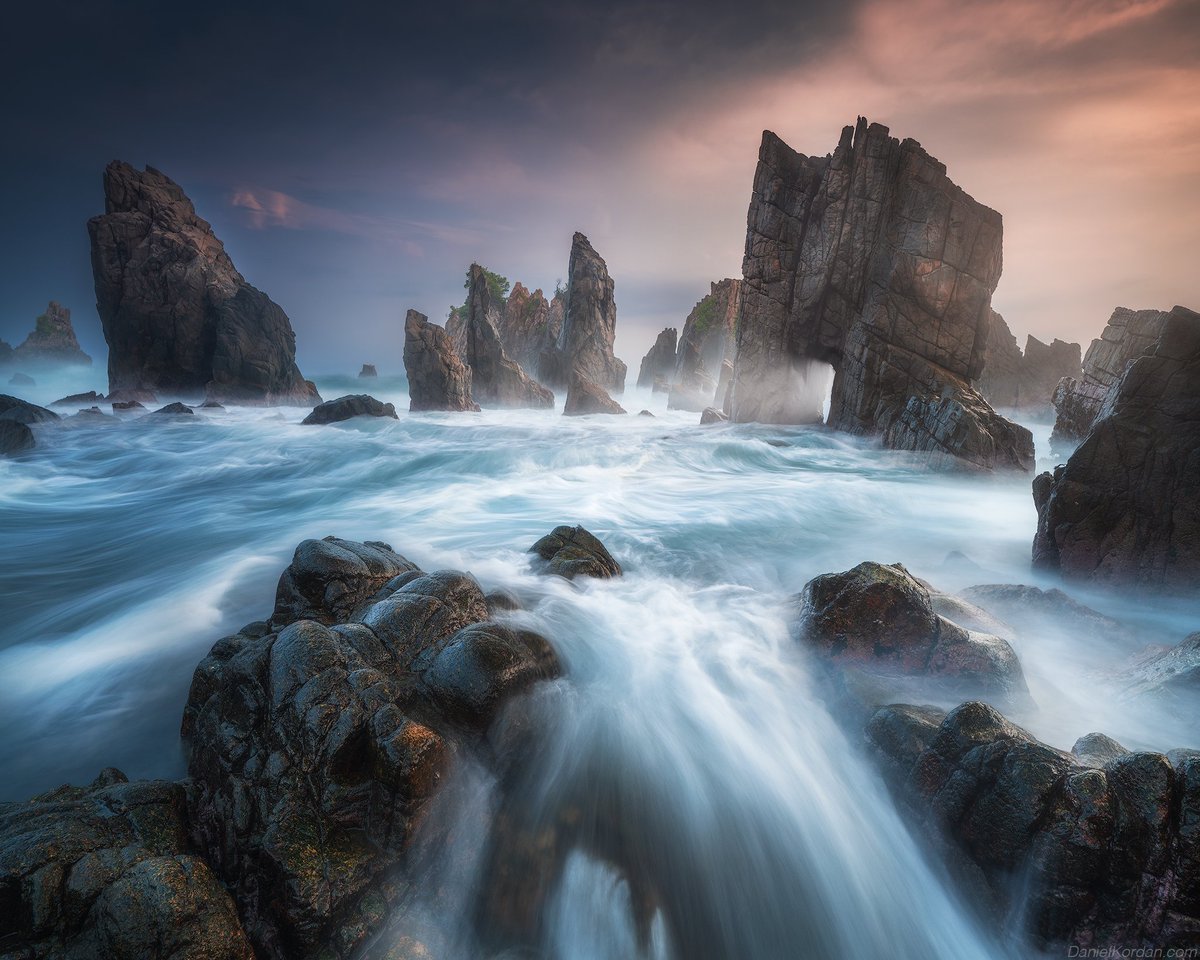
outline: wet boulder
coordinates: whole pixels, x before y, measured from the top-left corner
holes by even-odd
[[[48,409],[8,395],[0,395],[0,420],[9,420],[28,425],[32,424],[54,422],[60,420],[59,415]]]
[[[123,412],[128,412],[142,410],[147,408],[137,400],[125,401],[127,402],[117,401],[112,403],[111,406],[114,413]]]
[[[32,430],[24,423],[10,419],[0,419],[0,456],[10,456],[31,449],[35,446],[35,440]]]
[[[357,417],[387,417],[398,419],[394,406],[390,403],[384,403],[369,395],[348,395],[318,404],[302,422],[306,425],[322,425],[344,421]]]
[[[627,411],[609,395],[605,389],[591,380],[580,369],[573,369],[569,377],[567,397],[564,408],[564,415],[570,416],[596,414],[625,414]]]
[[[960,885],[978,895],[997,918],[1018,916],[1027,935],[1042,949],[1103,945],[1124,950],[1151,943],[1164,948],[1194,946],[1200,933],[1200,797],[1200,756],[1187,751],[1174,762],[1162,754],[1121,752],[1111,739],[1091,734],[1089,750],[1102,746],[1109,759],[1084,754],[1083,761],[1041,743],[984,703],[967,702],[939,719],[927,709],[894,704],[875,713],[866,727],[866,737],[901,805],[942,852]]]
[[[1020,664],[1008,641],[996,636],[969,630],[936,612],[930,589],[901,566],[865,562],[846,572],[822,575],[809,582],[797,599],[793,633],[828,669],[828,677],[849,708],[877,706],[902,694],[945,703],[959,701],[965,696],[983,696],[998,702],[1021,703],[1028,694]]]
[[[712,407],[708,407],[703,410],[700,420],[700,425],[707,425],[727,422],[729,418],[722,411]]]
[[[153,412],[150,416],[171,418],[184,417],[190,417],[194,416],[194,410],[189,406],[180,402],[173,402]]]
[[[183,786],[163,781],[129,783],[120,771],[109,768],[87,787],[64,786],[26,802],[0,804],[0,950],[6,956],[42,960],[99,957],[121,960],[252,960],[253,954],[230,895],[189,842]]]
[[[537,555],[541,572],[561,576],[569,580],[582,576],[605,578],[620,576],[622,572],[621,566],[611,555],[603,543],[583,527],[562,525],[557,527],[549,534],[541,538],[530,548],[530,552]]]

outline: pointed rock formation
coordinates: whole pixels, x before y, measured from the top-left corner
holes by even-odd
[[[499,307],[494,303],[485,270],[477,264],[472,264],[470,274],[471,279],[465,335],[466,345],[465,358],[472,371],[472,392],[475,400],[481,404],[505,407],[548,408],[554,405],[554,394],[532,379],[505,352],[496,324],[499,317]]]
[[[578,368],[571,373],[563,414],[569,416],[595,414],[626,414],[627,412],[621,405],[611,398],[603,388],[586,377]]]
[[[32,366],[69,365],[91,366],[93,359],[81,350],[70,319],[70,310],[51,300],[46,311],[37,317],[35,329],[29,334],[25,341],[12,350],[12,362]]]
[[[608,391],[620,393],[625,389],[626,365],[613,354],[616,319],[614,285],[604,261],[593,248],[585,235],[576,231],[572,243],[564,320],[556,349],[544,355],[540,373],[556,386],[567,382],[577,367],[584,378]]]
[[[429,322],[427,317],[410,308],[406,314],[404,360],[410,395],[410,411],[479,411],[479,406],[472,398],[472,371],[463,362],[455,351],[451,336],[446,330]]]
[[[321,400],[314,386],[303,378],[295,362],[295,336],[286,313],[265,294],[248,284],[232,263],[221,243],[178,185],[153,167],[141,172],[122,162],[113,162],[104,170],[105,213],[88,221],[97,305],[109,351],[110,390],[130,388],[256,404],[310,404]]]
[[[561,331],[563,316],[563,304],[561,296],[556,295],[553,302],[547,300],[541,289],[530,292],[522,283],[516,282],[509,294],[500,315],[498,328],[505,351],[522,369],[540,374],[540,358],[543,352],[553,348]]]
[[[651,348],[641,362],[637,383],[638,388],[653,388],[656,380],[670,377],[674,372],[678,333],[675,328],[667,328],[660,332]]]
[[[1078,378],[1082,374],[1080,345],[1056,339],[1047,344],[1030,335],[1023,353],[1000,313],[991,310],[983,371],[976,384],[978,390],[994,407],[1017,408],[1039,412],[1050,408],[1058,385],[1063,378]]]
[[[1155,345],[1149,353],[1133,361],[1106,400],[1090,432],[1066,464],[1034,480],[1034,497],[1038,512],[1038,527],[1033,549],[1034,565],[1061,571],[1065,576],[1101,582],[1122,582],[1169,590],[1193,590],[1200,579],[1200,315],[1177,305],[1166,317]]]
[[[887,128],[860,118],[856,127],[846,127],[834,154],[816,159],[795,152],[770,131],[764,133],[749,211],[737,354],[729,405],[733,420],[800,424],[820,419],[821,398],[809,385],[807,367],[817,360],[836,369],[828,425],[852,433],[883,436],[885,443],[959,459],[977,468],[1031,468],[1032,435],[997,415],[970,384],[982,374],[991,296],[1001,272],[1001,217],[950,182],[944,167],[913,141],[891,139]]]
[[[710,293],[697,303],[685,321],[679,343],[668,404],[669,408],[697,411],[723,403],[718,383],[724,361],[735,358],[737,321],[741,308],[741,280],[725,279],[710,286]]]
[[[1092,342],[1083,361],[1081,373],[1060,382],[1054,394],[1053,401],[1056,411],[1056,420],[1052,439],[1056,442],[1067,443],[1081,439],[1087,435],[1098,416],[1107,396],[1116,386],[1130,363],[1153,350],[1167,318],[1167,312],[1156,310],[1133,310],[1119,306],[1114,311],[1100,338]]]

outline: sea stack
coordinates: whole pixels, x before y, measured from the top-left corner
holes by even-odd
[[[654,343],[641,362],[637,383],[638,388],[653,388],[655,382],[668,378],[673,374],[677,346],[678,332],[676,328],[666,328],[659,333]]]
[[[235,267],[208,223],[197,215],[192,203],[177,184],[151,166],[142,171],[116,160],[104,172],[105,213],[88,221],[97,305],[108,347],[110,390],[134,389],[238,403],[310,405],[321,400],[314,386],[303,377],[295,362],[295,336],[286,313],[264,293],[249,285]]]
[[[723,406],[724,396],[718,388],[724,362],[735,358],[737,322],[741,307],[742,280],[726,279],[711,284],[709,293],[697,303],[686,318],[680,338],[668,401],[669,408],[694,411]]]
[[[533,379],[505,352],[497,326],[501,308],[494,303],[485,270],[479,264],[471,264],[468,313],[465,331],[465,358],[472,371],[472,393],[475,400],[486,406],[548,408],[554,405],[554,394]]]
[[[45,366],[68,365],[91,366],[92,358],[81,349],[71,322],[70,310],[51,300],[46,311],[36,318],[35,328],[21,344],[12,349],[11,359],[14,364],[30,366]]]
[[[809,369],[817,362],[832,365],[835,374],[828,425],[852,433],[880,436],[884,444],[983,469],[1033,467],[1031,433],[997,415],[971,384],[983,371],[991,297],[1001,272],[1002,216],[974,200],[948,178],[945,167],[912,140],[898,141],[884,126],[861,119],[845,128],[832,156],[811,158],[796,152],[770,131],[764,132],[749,210],[737,352],[730,391],[732,420],[803,424],[820,418],[821,397],[807,385]]]
[[[575,232],[573,239],[569,265],[569,276],[563,324],[555,351],[548,352],[556,359],[543,358],[543,375],[550,376],[555,384],[565,384],[577,369],[584,379],[612,393],[624,392],[626,365],[614,356],[616,316],[613,281],[609,275],[605,262],[593,248],[584,233]]]
[[[1101,414],[1067,463],[1033,481],[1039,523],[1033,549],[1034,565],[1059,571],[1067,577],[1098,582],[1134,584],[1152,589],[1193,591],[1200,578],[1200,315],[1177,305],[1166,317],[1153,349],[1133,362],[1102,402]]]
[[[480,407],[472,398],[472,371],[460,358],[456,352],[450,335],[444,328],[430,323],[425,315],[411,309],[406,314],[404,360],[410,395],[410,411],[479,411]]]

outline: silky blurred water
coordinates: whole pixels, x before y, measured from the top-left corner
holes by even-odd
[[[699,428],[697,414],[665,411],[663,397],[630,393],[621,399],[632,415],[647,406],[656,416],[563,418],[559,410],[409,415],[403,380],[318,379],[324,397],[365,391],[396,403],[401,419],[302,427],[302,409],[201,411],[182,421],[128,420],[38,428],[38,450],[0,466],[0,798],[15,800],[115,764],[133,778],[183,775],[177,727],[192,670],[214,640],[270,613],[276,580],[300,539],[327,536],[383,540],[422,567],[470,569],[485,587],[510,586],[527,600],[525,619],[552,639],[568,669],[539,704],[555,718],[529,803],[546,814],[582,795],[600,797],[590,815],[622,810],[634,824],[639,868],[659,883],[659,917],[648,941],[633,929],[627,880],[616,866],[583,850],[572,855],[546,911],[542,948],[551,956],[998,957],[1004,948],[977,931],[907,835],[856,741],[832,722],[786,629],[786,602],[810,577],[866,561],[898,562],[946,591],[981,582],[1039,583],[1028,566],[1035,519],[1028,477],[934,473],[912,458],[821,429],[728,425]],[[1099,729],[1136,748],[1194,745],[1178,721],[1143,705],[1119,705],[1106,695],[1103,679],[1147,641],[1175,642],[1200,623],[1195,605],[1071,590],[1073,595],[1137,626],[1137,642],[1113,643],[1057,626],[1016,641],[1036,707],[1018,719],[1046,741],[1067,749],[1080,734]],[[582,523],[601,538],[626,569],[620,580],[577,587],[531,575],[525,550],[559,523]],[[87,385],[45,382],[29,397],[42,403]],[[1041,455],[1049,426],[1035,425]],[[475,948],[461,930],[463,957]]]

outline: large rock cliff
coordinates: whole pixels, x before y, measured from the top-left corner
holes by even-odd
[[[613,354],[616,320],[614,285],[604,261],[593,248],[585,235],[576,231],[573,238],[569,267],[569,276],[563,323],[556,349],[543,355],[539,374],[555,385],[567,384],[573,369],[578,368],[583,377],[610,392],[622,393],[625,385],[626,365]]]
[[[1034,496],[1038,511],[1038,527],[1033,549],[1034,564],[1074,577],[1093,581],[1134,583],[1160,589],[1193,590],[1200,577],[1200,314],[1177,306],[1166,316],[1154,347],[1127,368],[1115,388],[1108,394],[1091,431],[1066,464],[1034,480]]]
[[[886,444],[957,459],[980,468],[1031,468],[1032,435],[997,415],[970,384],[983,372],[991,296],[1001,273],[1002,218],[949,181],[944,166],[913,141],[891,138],[887,128],[860,118],[856,127],[846,127],[833,155],[819,159],[798,154],[770,131],[764,133],[749,211],[737,353],[730,396],[730,416],[737,421],[799,423],[819,420],[822,397],[808,385],[813,362],[830,364],[836,369],[828,425],[848,432],[882,436]]]
[[[206,221],[197,216],[191,201],[174,181],[151,167],[139,172],[126,163],[112,162],[104,171],[105,213],[88,221],[97,305],[109,351],[110,390],[135,389],[182,395],[207,395],[216,400],[262,404],[283,403],[310,404],[320,400],[315,387],[304,379],[295,363],[295,337],[288,316],[267,295],[245,282]]]

